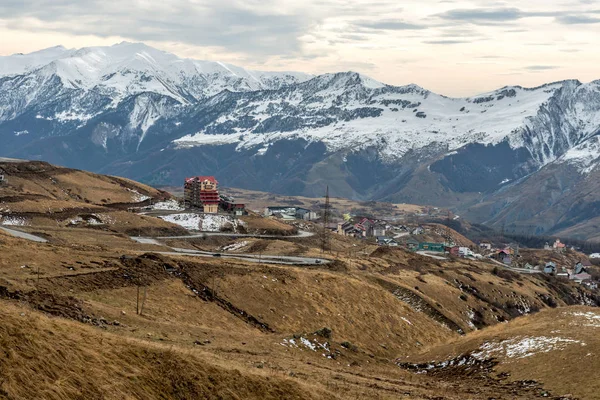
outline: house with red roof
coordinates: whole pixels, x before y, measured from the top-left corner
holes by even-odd
[[[563,243],[561,243],[560,239],[556,239],[555,243],[553,245],[553,250],[561,253],[565,251],[566,247],[567,246]]]

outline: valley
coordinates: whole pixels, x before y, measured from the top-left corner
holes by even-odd
[[[43,162],[0,161],[5,176],[0,192],[0,233],[0,353],[0,399],[142,398],[273,399],[472,399],[593,398],[598,392],[595,376],[599,298],[597,290],[550,274],[519,274],[490,259],[464,258],[446,254],[439,260],[399,247],[382,246],[371,240],[325,231],[320,221],[291,220],[252,212],[286,199],[297,206],[317,208],[309,198],[271,198],[267,195],[232,190],[237,200],[246,200],[250,213],[220,227],[206,232],[191,231],[189,222],[173,216],[192,214],[206,222],[217,217],[183,209],[171,194],[131,180],[59,167]],[[473,249],[477,244],[444,226],[408,220],[407,224],[424,230],[398,235],[397,240],[440,241],[447,237]],[[558,252],[521,248],[522,262],[551,261],[566,266],[588,257],[573,251]],[[424,212],[419,206],[374,204],[372,208],[399,218]],[[343,211],[370,207],[334,198],[331,204]],[[588,373],[578,373],[575,364],[587,360]],[[328,247],[322,251],[323,236],[328,238]],[[221,212],[220,219],[234,218]]]

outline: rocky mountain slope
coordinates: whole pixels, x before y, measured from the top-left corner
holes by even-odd
[[[472,98],[447,98],[414,85],[389,86],[352,71],[312,77],[306,74],[256,72],[220,63],[182,59],[141,44],[123,43],[114,46],[69,50],[57,47],[35,53],[0,58],[0,131],[4,155],[36,159],[109,173],[117,173],[155,184],[179,184],[186,175],[197,173],[217,174],[224,185],[295,195],[321,196],[327,184],[337,196],[363,200],[381,200],[454,207],[463,217],[525,233],[562,233],[597,216],[594,195],[595,176],[600,155],[600,81],[584,84],[574,80],[553,83],[536,88],[508,87]],[[582,238],[591,237],[589,225],[569,233]],[[538,194],[543,201],[531,202],[527,192]]]

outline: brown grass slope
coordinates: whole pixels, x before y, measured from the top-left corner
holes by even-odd
[[[21,306],[11,304],[1,301],[0,309],[0,399],[46,399],[50,400],[71,399],[296,399],[323,399],[332,397],[283,378],[257,375],[212,364],[193,351],[182,351],[171,347],[155,345],[119,337],[68,321],[46,317]]]
[[[125,212],[128,207],[143,205],[149,203],[149,199],[158,200],[169,198],[169,194],[139,183],[122,178],[105,176],[77,170],[54,166],[44,162],[33,161],[17,163],[0,162],[0,169],[6,177],[6,182],[0,185],[0,222],[7,219],[19,220],[28,226],[51,228],[63,227],[76,228],[86,227],[122,233],[130,235],[145,234],[149,235],[184,234],[184,229],[156,218],[151,218]]]
[[[457,342],[505,325],[500,323],[553,307],[566,311],[569,304],[598,304],[598,297],[581,286],[551,277],[519,275],[488,262],[453,259],[438,261],[399,249],[383,248],[365,241],[331,235],[329,252],[321,253],[321,230],[313,237],[266,239],[215,237],[173,241],[172,245],[223,253],[223,245],[246,242],[237,252],[331,258],[332,262],[309,266],[263,265],[219,257],[166,256],[155,253],[166,250],[165,246],[134,243],[127,235],[170,230],[170,225],[154,217],[121,211],[122,203],[93,204],[70,197],[49,199],[58,206],[49,213],[31,209],[41,197],[10,198],[4,189],[16,190],[11,184],[0,191],[7,204],[28,208],[30,226],[22,229],[49,238],[49,243],[33,243],[0,233],[0,318],[7,321],[0,330],[0,356],[0,383],[0,398],[209,398],[208,391],[216,398],[282,398],[415,399],[495,399],[534,398],[546,387],[529,387],[484,376],[479,380],[448,380],[445,376],[419,375],[397,367],[395,359],[410,360],[425,350]],[[252,230],[284,229],[293,232],[295,228],[280,222],[254,216],[247,219]],[[107,218],[104,224],[69,223],[86,213]],[[74,174],[72,192],[84,193],[86,179]],[[108,177],[129,197],[129,183]],[[144,299],[143,313],[138,314],[138,294]],[[33,354],[48,355],[48,367],[43,358]],[[26,377],[39,386],[27,385]]]
[[[518,318],[506,324],[497,325],[468,335],[455,341],[434,347],[424,353],[410,359],[410,362],[437,362],[452,359],[462,355],[483,352],[483,356],[492,359],[498,363],[494,368],[492,375],[507,378],[511,381],[535,380],[555,394],[570,394],[574,397],[582,399],[600,399],[600,381],[598,380],[600,341],[598,334],[600,327],[600,312],[597,308],[579,307],[545,309],[539,313]],[[457,369],[453,372],[459,377],[461,371]],[[485,352],[486,348],[497,349]]]

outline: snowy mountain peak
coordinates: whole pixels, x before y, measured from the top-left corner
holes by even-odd
[[[452,98],[439,95],[413,84],[402,86],[387,85],[360,73],[351,71],[312,76],[304,73],[252,71],[228,63],[187,59],[140,43],[123,42],[114,45],[73,49],[55,47],[28,54],[0,57],[0,124],[33,115],[36,128],[44,120],[52,125],[39,135],[62,134],[66,130],[76,130],[104,114],[120,120],[121,128],[114,128],[113,135],[136,143],[136,152],[147,138],[164,133],[152,128],[162,119],[171,130],[169,141],[175,148],[204,146],[208,144],[235,143],[239,149],[261,149],[278,141],[300,139],[324,144],[328,152],[354,151],[375,147],[382,162],[395,163],[408,153],[435,145],[452,153],[474,143],[491,147],[505,142],[513,149],[525,149],[531,156],[531,165],[542,166],[560,160],[571,149],[588,149],[593,153],[598,147],[582,145],[600,130],[600,80],[585,85],[576,80],[556,82],[534,88],[510,86],[469,98]],[[19,127],[10,132],[22,132],[26,124],[14,123]],[[580,153],[568,159],[581,159]]]
[[[32,73],[36,70],[45,68],[45,72],[54,70],[67,88],[89,90],[96,88],[116,94],[121,99],[129,95],[150,91],[170,96],[183,103],[187,103],[190,95],[196,99],[211,96],[225,89],[237,91],[272,89],[276,89],[286,85],[298,83],[310,79],[311,75],[301,73],[253,71],[225,63],[180,58],[173,54],[140,43],[122,42],[111,46],[90,47],[68,50],[63,47],[55,47],[24,55],[0,57],[0,77],[13,76]]]

